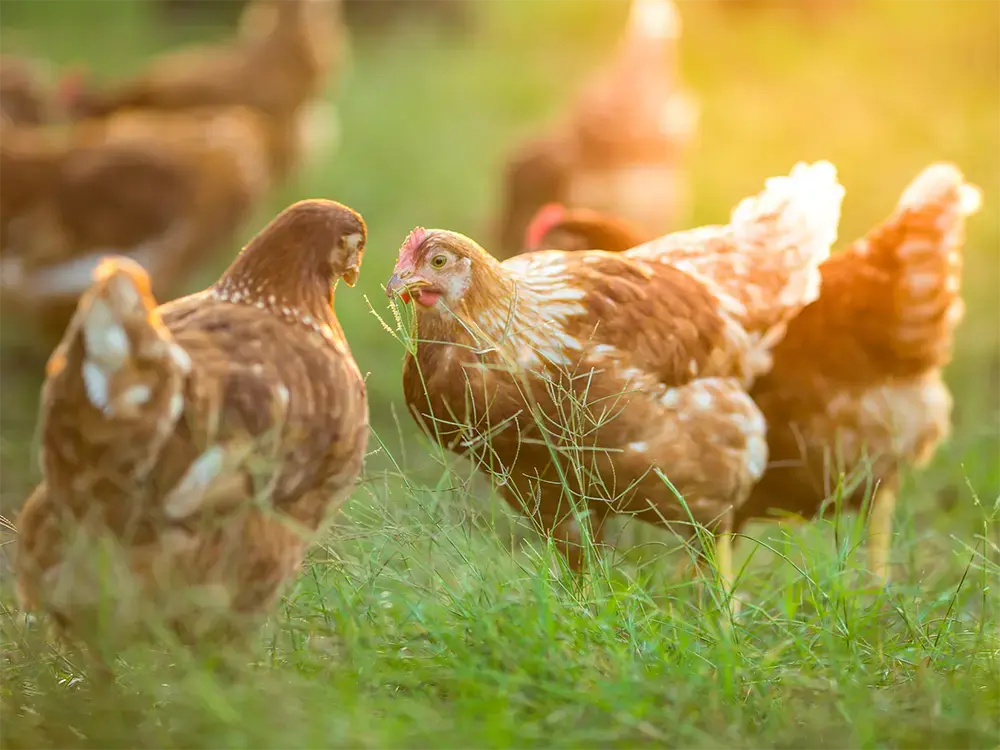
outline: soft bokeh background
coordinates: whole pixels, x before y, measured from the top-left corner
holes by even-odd
[[[736,201],[759,190],[765,177],[786,172],[796,160],[831,159],[847,189],[839,244],[846,244],[889,212],[905,184],[931,160],[953,159],[985,193],[984,208],[970,223],[965,282],[968,310],[949,377],[957,393],[955,452],[944,455],[963,456],[970,440],[995,431],[1000,347],[1000,108],[997,101],[1000,76],[1000,4],[993,2],[870,0],[826,4],[820,13],[804,13],[785,2],[738,10],[712,0],[682,1],[684,75],[702,103],[702,132],[693,162],[694,224],[723,222]],[[383,314],[387,305],[381,290],[403,236],[415,225],[447,227],[484,239],[496,205],[502,163],[510,148],[560,110],[581,80],[613,51],[628,5],[612,0],[525,0],[469,4],[470,26],[459,33],[424,12],[411,12],[394,25],[359,25],[352,37],[353,61],[330,89],[342,119],[341,148],[329,161],[307,164],[286,188],[270,196],[243,234],[248,238],[281,208],[301,197],[328,196],[359,209],[369,224],[370,240],[360,285],[339,295],[337,308],[362,371],[369,373],[373,425],[393,441],[397,432],[392,414],[400,404],[400,350],[370,313],[368,301]],[[167,23],[150,0],[1,0],[0,43],[4,52],[45,57],[57,66],[82,62],[103,80],[125,76],[153,54],[183,42],[216,38],[228,32],[236,8],[187,16],[187,23]],[[4,376],[0,425],[3,510],[17,507],[36,475],[32,444],[39,378],[2,349]],[[220,248],[209,270],[190,280],[191,290],[205,286],[233,255],[236,248]],[[975,472],[984,497],[996,496],[998,472]],[[975,452],[975,461],[995,459],[994,444]],[[8,319],[4,332],[23,327]]]

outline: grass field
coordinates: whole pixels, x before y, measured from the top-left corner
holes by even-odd
[[[845,244],[889,212],[903,186],[931,160],[952,159],[984,190],[984,209],[969,223],[965,283],[968,310],[948,377],[956,395],[955,432],[926,472],[906,479],[897,514],[894,583],[883,593],[863,584],[863,525],[851,515],[793,527],[752,527],[767,546],[741,545],[742,589],[751,603],[729,628],[716,601],[673,577],[677,541],[662,533],[640,551],[621,544],[582,584],[558,570],[551,550],[504,507],[466,464],[445,459],[416,438],[399,393],[402,350],[370,312],[388,307],[382,291],[404,234],[416,223],[484,235],[492,215],[503,155],[516,139],[557,110],[572,88],[612,45],[627,6],[613,2],[538,0],[478,3],[476,32],[456,39],[422,27],[354,38],[354,61],[337,96],[343,125],[341,149],[329,163],[309,163],[291,186],[267,200],[246,235],[295,198],[332,197],[361,210],[369,225],[369,247],[359,287],[339,292],[338,311],[369,387],[376,453],[368,461],[365,482],[263,632],[251,656],[224,670],[167,643],[124,652],[114,686],[94,681],[22,625],[5,580],[0,731],[2,747],[810,747],[996,747],[1000,738],[1000,441],[998,433],[1000,326],[1000,2],[862,0],[815,26],[782,11],[728,15],[710,1],[684,4],[686,76],[703,101],[703,129],[693,169],[694,223],[723,222],[733,204],[800,159],[830,158],[847,190],[840,240]],[[123,74],[154,52],[185,38],[210,38],[220,29],[156,30],[140,0],[0,2],[2,51],[44,55],[61,64],[85,59],[101,75]],[[13,515],[38,476],[33,436],[40,379],[5,353],[0,420],[0,510]],[[224,252],[192,289],[205,285],[232,257]]]

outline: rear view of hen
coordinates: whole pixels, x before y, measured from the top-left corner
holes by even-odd
[[[901,468],[924,465],[949,433],[952,398],[941,373],[951,358],[954,332],[962,317],[961,270],[966,218],[978,211],[980,196],[953,164],[941,163],[929,166],[908,186],[895,211],[886,221],[820,266],[820,297],[787,322],[787,333],[773,350],[773,367],[754,384],[751,394],[767,420],[770,465],[747,502],[736,510],[735,527],[740,530],[748,521],[780,513],[813,517],[832,498],[841,497],[848,508],[859,508],[874,491],[867,565],[878,581],[886,582],[895,493]],[[577,250],[596,247],[621,253],[640,244],[646,237],[618,217],[550,205],[536,215],[526,235],[527,249],[546,247]],[[649,243],[654,246],[671,240],[665,238]]]
[[[615,59],[587,83],[565,117],[545,134],[519,147],[507,164],[502,191],[502,204],[497,230],[499,243],[505,254],[517,253],[532,215],[549,201],[608,212],[632,221],[653,237],[678,229],[686,216],[688,200],[685,160],[697,127],[698,109],[693,97],[680,86],[678,44],[681,31],[680,15],[671,0],[632,0],[626,30]]]
[[[291,205],[250,242],[216,284],[200,293],[156,307],[145,271],[127,259],[109,259],[99,268],[46,372],[41,423],[43,480],[19,516],[18,592],[25,607],[47,610],[71,634],[89,633],[103,614],[124,627],[143,623],[148,613],[163,618],[186,639],[266,609],[298,570],[305,550],[324,520],[352,491],[366,449],[368,416],[365,389],[333,309],[333,289],[339,279],[356,282],[367,232],[360,216],[346,206],[314,199]],[[100,550],[110,550],[113,568],[97,566]]]
[[[949,433],[952,399],[941,372],[951,359],[953,336],[965,309],[960,293],[965,219],[979,209],[980,194],[954,165],[943,163],[927,167],[906,189],[891,217],[823,265],[820,297],[795,318],[774,353],[774,369],[756,382],[751,394],[768,419],[772,467],[736,515],[737,529],[752,518],[766,516],[772,508],[813,516],[828,497],[841,491],[848,507],[859,507],[870,490],[874,490],[868,567],[879,580],[886,579],[892,515],[900,468],[924,465]]]

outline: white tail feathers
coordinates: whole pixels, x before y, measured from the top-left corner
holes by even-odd
[[[764,275],[769,273],[786,274],[785,282],[770,290],[775,294],[772,302],[776,307],[799,308],[814,301],[819,295],[820,280],[819,265],[829,257],[831,247],[837,238],[841,207],[845,192],[837,177],[836,169],[830,162],[821,161],[813,164],[797,163],[788,176],[768,178],[764,191],[755,196],[744,200],[733,210],[730,224],[736,244]]]
[[[630,38],[679,39],[682,31],[681,17],[674,3],[670,0],[632,0],[628,21],[627,34]]]
[[[981,207],[982,197],[979,187],[966,183],[962,173],[954,164],[943,162],[933,164],[924,169],[905,189],[897,206],[902,210],[920,209],[928,205],[952,203],[963,216],[973,215]]]
[[[751,368],[758,373],[769,369],[769,350],[783,338],[786,322],[818,297],[820,285],[819,267],[829,256],[832,243],[836,240],[844,189],[838,182],[835,167],[827,161],[810,165],[798,163],[788,175],[767,180],[765,189],[758,195],[744,200],[735,208],[729,226],[712,226],[671,234],[627,251],[629,256],[667,263],[701,281],[719,301],[722,308],[750,334],[761,354],[758,363]]]
[[[128,321],[146,317],[151,307],[146,301],[142,291],[149,286],[148,277],[140,265],[126,259],[107,260],[102,262],[94,274],[94,284],[81,301],[77,312],[83,350],[82,376],[88,400],[96,408],[107,412],[111,406],[111,379],[125,367],[132,355],[132,344],[126,325]]]

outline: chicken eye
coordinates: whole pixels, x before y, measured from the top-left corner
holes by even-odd
[[[443,268],[446,264],[448,259],[446,255],[441,254],[434,256],[431,260],[431,264],[432,268],[438,269]]]

